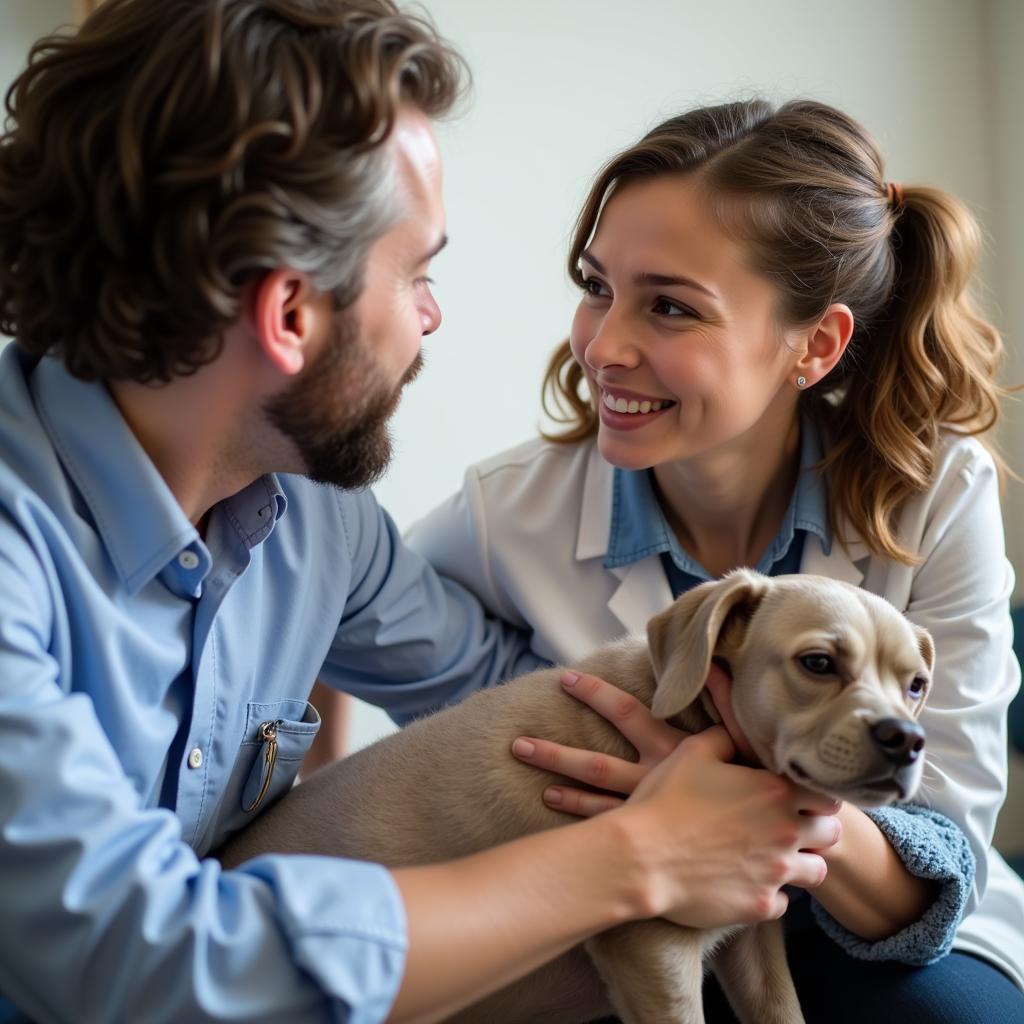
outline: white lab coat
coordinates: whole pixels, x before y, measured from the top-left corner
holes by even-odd
[[[928,761],[919,801],[950,817],[964,830],[978,863],[975,887],[953,947],[995,962],[1024,989],[1024,884],[990,847],[996,816],[1005,796],[1007,764],[1006,708],[1020,684],[1008,608],[1014,575],[1005,555],[995,467],[985,448],[972,439],[950,433],[943,440],[933,487],[907,504],[900,521],[901,540],[922,559],[912,568],[873,555],[858,541],[825,554],[817,536],[807,534],[800,571],[847,581],[881,596],[933,634],[938,652],[933,687],[920,717],[927,734]],[[555,662],[570,662],[624,632],[644,632],[647,621],[673,599],[658,555],[618,568],[604,569],[612,509],[612,468],[601,458],[594,443],[558,445],[536,440],[486,460],[467,471],[463,489],[412,528],[407,539],[443,573],[464,583],[493,613],[533,631],[533,649]]]

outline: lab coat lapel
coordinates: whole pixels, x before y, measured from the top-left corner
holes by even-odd
[[[869,551],[859,539],[849,542],[846,550],[834,537],[831,547],[831,551],[828,555],[823,550],[820,538],[813,534],[807,534],[801,565],[801,573],[822,575],[829,578],[846,582],[859,587],[864,579],[866,565],[870,557]]]
[[[673,599],[667,578],[659,557],[651,556],[628,565],[612,569],[611,573],[619,578],[620,582],[608,603],[608,607],[629,633],[644,633],[649,620],[670,605]]]
[[[645,632],[648,620],[671,603],[672,595],[659,557],[652,556],[631,564],[607,570],[618,582],[607,603],[608,608],[629,633]],[[577,561],[604,557],[607,552],[612,513],[613,469],[600,455],[596,446],[592,445],[584,483],[576,550]]]

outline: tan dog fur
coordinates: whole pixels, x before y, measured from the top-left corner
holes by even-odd
[[[703,686],[713,656],[726,659],[733,675],[732,699],[735,716],[764,767],[840,799],[869,807],[912,797],[920,780],[923,757],[901,767],[888,762],[868,730],[879,719],[915,717],[924,701],[934,658],[932,640],[881,599],[843,583],[810,576],[767,577],[742,569],[689,592],[649,623],[647,643],[634,637],[605,646],[573,668],[612,681],[688,732],[700,731],[719,718]],[[545,806],[540,796],[546,785],[566,780],[515,761],[509,750],[517,735],[531,735],[635,760],[637,754],[617,730],[564,692],[557,667],[531,673],[427,718],[317,773],[292,791],[225,847],[221,861],[230,867],[265,851],[315,853],[377,861],[392,867],[454,859],[513,838],[574,820]],[[459,1022],[583,1022],[615,1011],[627,1024],[700,1024],[703,1020],[701,988],[705,960],[713,968],[743,1024],[801,1024],[803,1019],[788,970],[780,922],[701,931],[657,920],[634,923],[605,933],[456,1017]],[[836,674],[812,674],[800,659],[809,655],[833,658]]]

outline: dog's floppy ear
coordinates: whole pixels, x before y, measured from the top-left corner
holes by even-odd
[[[933,640],[929,632],[923,628],[912,624],[913,631],[917,640],[920,651],[926,663],[929,673],[933,671],[936,653]]]
[[[921,654],[925,662],[930,676],[934,668],[936,653],[933,639],[928,631],[921,627],[911,624]],[[919,700],[914,704],[913,717],[917,717],[924,706],[928,691],[925,691],[925,700]]]
[[[740,569],[732,572],[720,580],[703,584],[681,596],[665,611],[651,619],[648,624],[648,646],[657,684],[652,706],[653,715],[663,719],[676,715],[695,700],[704,685],[719,638],[730,615],[742,610],[751,615],[770,583],[766,577],[752,571]]]

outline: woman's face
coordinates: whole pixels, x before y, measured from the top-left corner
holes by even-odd
[[[796,414],[795,364],[800,355],[798,333],[788,338],[776,320],[777,292],[771,282],[751,268],[746,249],[720,229],[706,209],[705,195],[685,178],[667,176],[623,186],[606,204],[591,243],[580,262],[586,290],[574,317],[570,337],[573,353],[585,370],[600,419],[598,442],[601,453],[611,464],[630,469],[640,469],[714,453],[739,440],[744,449],[766,431],[787,429]]]

